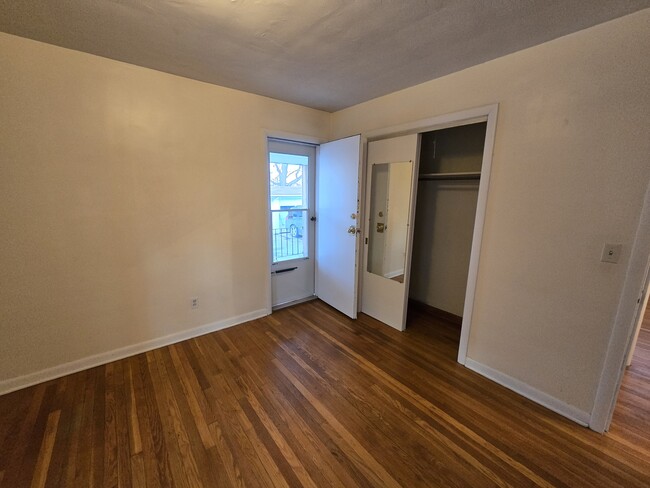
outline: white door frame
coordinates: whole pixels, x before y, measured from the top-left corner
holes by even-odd
[[[639,299],[640,291],[644,289],[646,274],[650,260],[650,183],[646,193],[626,272],[626,276],[610,338],[589,424],[591,429],[602,433],[608,429],[612,418],[625,369],[627,354],[631,346],[635,330],[637,313],[640,305],[637,301]]]
[[[272,285],[271,281],[272,263],[271,218],[268,211],[268,203],[270,200],[270,178],[268,166],[268,155],[269,151],[268,138],[283,139],[289,142],[312,144],[317,146],[327,141],[323,139],[307,135],[267,129],[262,129],[262,135],[263,139],[262,146],[264,149],[264,156],[265,190],[264,192],[266,204],[263,209],[267,222],[266,241],[267,263],[267,270],[265,278],[266,298],[266,314],[272,314]]]
[[[495,136],[498,108],[498,104],[484,106],[407,123],[364,133],[366,141],[376,140],[408,134],[427,132],[452,127],[487,121],[487,124],[476,213],[470,259],[458,357],[458,363],[466,364],[468,346],[475,296],[480,254],[485,218]],[[364,208],[364,222],[366,217]]]
[[[649,258],[646,274],[643,296],[643,299],[639,300],[640,306],[637,310],[636,321],[634,332],[626,358],[626,367],[629,367],[632,363],[634,354],[642,326],[644,321],[646,309],[647,309],[650,298],[650,260]]]

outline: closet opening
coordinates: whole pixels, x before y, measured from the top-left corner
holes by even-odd
[[[490,105],[378,130],[367,134],[365,201],[363,208],[363,245],[360,292],[360,311],[398,330],[405,330],[409,316],[409,297],[412,304],[410,318],[420,320],[424,309],[427,321],[454,326],[459,363],[467,365],[467,352],[473,316],[482,240],[488,197],[498,106]],[[454,318],[457,324],[462,319],[461,326],[451,324]]]
[[[411,269],[409,280],[407,323],[417,320],[421,323],[425,321],[445,329],[449,339],[459,343],[468,285],[468,277],[479,194],[479,189],[486,138],[487,122],[480,122],[421,133],[412,248]]]

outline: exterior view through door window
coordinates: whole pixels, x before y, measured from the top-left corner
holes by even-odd
[[[308,166],[309,159],[307,156],[274,152],[269,152],[270,210],[271,214],[272,240],[272,255],[273,263],[294,259],[308,257],[308,230],[309,208],[308,179],[309,175]]]

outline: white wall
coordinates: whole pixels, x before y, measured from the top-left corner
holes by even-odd
[[[266,98],[210,85],[5,34],[0,35],[0,388],[20,386],[18,377],[98,354],[209,324],[265,312],[269,295],[268,258],[264,244],[267,240],[265,128],[323,138],[327,136],[330,114]],[[189,298],[199,296],[201,308],[191,311]]]
[[[432,81],[337,112],[332,117],[332,138],[364,132],[496,102],[500,103],[489,194],[468,358],[509,376],[588,414],[591,410],[613,324],[650,171],[650,92],[647,85],[650,78],[650,10],[646,10]],[[618,265],[599,263],[603,242],[622,242],[624,255]]]

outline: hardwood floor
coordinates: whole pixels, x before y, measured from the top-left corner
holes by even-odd
[[[631,364],[627,369],[622,382],[621,389],[612,421],[608,436],[620,442],[642,448],[650,454],[650,305],[646,310]],[[650,459],[646,459],[646,463],[650,463]]]
[[[263,487],[385,487],[482,487],[486,486],[649,487],[650,475],[647,417],[617,416],[615,435],[602,436],[578,426],[485,379],[455,362],[459,328],[442,323],[432,324],[416,311],[406,332],[397,332],[364,315],[353,322],[317,300],[279,311],[269,317],[102,366],[0,397],[0,486],[5,487],[111,486],[214,487],[242,486]],[[644,394],[635,398],[622,394],[632,412],[637,401],[648,407],[647,385]],[[644,435],[630,439],[626,434],[644,428]]]

